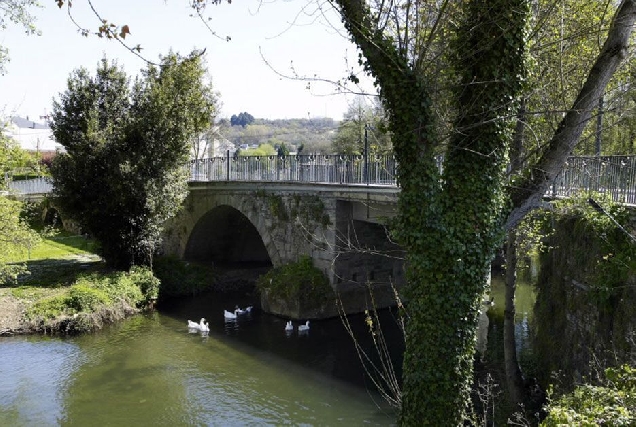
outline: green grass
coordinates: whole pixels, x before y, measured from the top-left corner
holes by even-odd
[[[26,249],[9,262],[20,262],[50,259],[56,259],[67,258],[74,255],[96,254],[97,243],[80,235],[70,235],[66,233],[61,233],[55,236],[43,238],[42,242],[30,251]]]

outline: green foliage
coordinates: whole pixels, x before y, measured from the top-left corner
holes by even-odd
[[[625,287],[629,279],[636,271],[636,246],[632,238],[624,227],[629,225],[629,211],[622,206],[612,201],[610,197],[598,194],[594,195],[579,196],[556,202],[554,210],[548,214],[556,229],[560,231],[560,235],[579,242],[586,241],[585,249],[579,253],[572,253],[578,264],[578,269],[585,283],[589,284],[592,297],[597,303],[604,304],[609,303],[611,298],[616,295],[616,291]],[[565,241],[561,240],[560,245],[566,245]]]
[[[159,287],[159,298],[164,298],[174,296],[195,295],[211,288],[215,281],[216,275],[212,268],[197,264],[183,261],[176,257],[161,256],[157,258],[153,266],[154,273],[160,282]]]
[[[381,105],[368,106],[362,98],[356,98],[355,102],[349,105],[349,110],[345,114],[344,119],[340,124],[332,143],[332,148],[335,153],[346,155],[360,155],[364,153],[365,145],[365,133],[369,150],[369,154],[385,154],[391,151],[391,141],[390,136],[387,130],[387,120]]]
[[[257,147],[259,148],[241,150],[239,154],[241,156],[270,156],[277,155],[277,151],[271,144],[265,143],[266,144],[261,144]]]
[[[128,272],[94,273],[81,276],[66,290],[61,288],[59,295],[43,299],[35,303],[26,313],[28,319],[35,320],[39,318],[46,319],[53,319],[62,315],[72,315],[78,313],[91,313],[121,300],[132,307],[144,307],[150,302],[156,299],[159,287],[159,281],[147,267],[134,267]]]
[[[244,128],[248,125],[252,124],[254,122],[255,118],[250,114],[246,112],[242,112],[237,115],[232,115],[230,119],[230,122],[231,126],[241,126]]]
[[[21,149],[17,141],[10,138],[4,133],[5,127],[5,123],[0,122],[0,190],[5,190],[7,186],[6,178],[12,176],[19,171],[33,171],[33,168],[37,163],[32,155],[25,150]]]
[[[89,312],[94,311],[101,306],[109,303],[110,299],[106,293],[103,290],[90,287],[90,285],[81,282],[72,286],[69,291],[69,294],[64,304],[70,309],[80,312]]]
[[[178,211],[187,193],[187,171],[182,167],[188,159],[191,139],[207,126],[215,110],[210,87],[203,84],[204,72],[201,56],[196,52],[184,59],[172,53],[161,59],[161,68],[149,67],[130,89],[125,72],[103,59],[94,78],[84,69],[76,70],[69,79],[67,89],[54,104],[52,127],[56,140],[66,147],[66,152],[57,156],[52,169],[56,195],[64,211],[99,241],[103,257],[110,266],[126,270],[132,265],[150,265],[154,254],[160,243],[163,224]]]
[[[273,217],[277,218],[281,221],[289,221],[289,216],[285,204],[281,196],[271,194],[273,195],[268,196],[268,202],[271,213]]]
[[[24,250],[29,250],[35,247],[40,241],[39,235],[29,227],[25,221],[20,216],[22,209],[22,202],[11,200],[4,196],[0,196],[0,284],[16,281],[18,274],[26,272],[26,266],[19,264],[9,264],[9,262],[14,262],[19,255]]]
[[[313,118],[311,119],[277,119],[273,120],[257,119],[251,124],[243,128],[242,126],[224,127],[222,119],[220,123],[221,132],[225,137],[239,146],[245,144],[252,145],[269,144],[275,147],[284,144],[290,152],[299,151],[300,146],[305,145],[305,153],[317,153],[328,154],[332,153],[331,144],[333,131],[337,129],[337,122],[329,118]]]
[[[294,195],[290,214],[292,218],[297,218],[307,227],[313,224],[319,224],[325,227],[331,224],[331,221],[325,209],[324,203],[319,196],[309,195]]]
[[[636,370],[626,365],[615,368],[609,368],[605,371],[607,382],[606,386],[580,385],[571,393],[549,402],[547,409],[548,415],[540,425],[546,427],[553,427],[566,425],[587,426],[631,426],[636,424]]]
[[[311,258],[307,256],[302,256],[297,262],[291,263],[274,268],[269,271],[264,275],[260,276],[257,282],[257,288],[262,291],[267,290],[272,298],[280,298],[286,300],[293,300],[297,299],[303,302],[311,302],[315,304],[320,304],[327,301],[333,297],[333,291],[327,278],[320,270],[313,266]]]

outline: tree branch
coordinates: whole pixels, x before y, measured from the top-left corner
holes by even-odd
[[[525,215],[539,205],[543,196],[551,184],[560,172],[564,163],[578,142],[580,137],[609,81],[627,54],[630,38],[636,18],[636,0],[623,0],[616,13],[604,45],[572,107],[563,118],[541,157],[534,166],[530,167],[530,172],[521,182],[510,189],[513,207],[506,221],[506,230],[513,229]]]

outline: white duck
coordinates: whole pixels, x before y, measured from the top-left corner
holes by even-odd
[[[199,328],[201,332],[209,332],[210,329],[209,328],[208,322],[203,318],[202,318],[200,323]]]
[[[253,306],[248,306],[245,308],[245,312],[247,313],[251,313],[251,312],[253,308]]]
[[[206,320],[203,318],[202,317],[199,323],[194,322],[190,320],[186,321],[188,322],[188,328],[191,329],[195,329],[200,330],[200,328],[201,324]]]
[[[298,328],[298,332],[305,332],[309,331],[310,327],[309,326],[309,321],[305,321],[307,322],[303,325],[299,325]]]
[[[226,310],[224,310],[224,316],[225,320],[236,320],[237,318],[236,310],[235,312],[230,312]]]
[[[240,315],[245,313],[246,311],[247,310],[240,309],[238,305],[236,305],[235,308],[235,314]]]
[[[288,321],[286,324],[285,329],[286,332],[292,332],[294,328],[293,329],[292,321]]]

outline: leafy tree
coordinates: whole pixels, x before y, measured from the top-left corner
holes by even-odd
[[[27,271],[25,265],[12,263],[16,258],[20,258],[24,252],[29,250],[38,244],[41,239],[37,233],[29,227],[27,223],[21,218],[22,202],[9,199],[6,195],[0,195],[0,284],[10,282],[15,280],[19,274]]]
[[[290,152],[289,149],[285,143],[281,143],[278,148],[277,151],[277,155],[280,156],[288,156]]]
[[[258,148],[241,150],[239,154],[241,156],[267,156],[276,155],[277,153],[276,149],[272,145],[268,144],[259,144]]]
[[[236,115],[232,115],[230,119],[231,126],[236,126],[241,125],[239,126],[245,127],[253,123],[255,119],[252,115],[246,112],[241,112],[238,116]]]
[[[68,150],[56,157],[53,167],[55,191],[64,211],[76,220],[100,242],[103,255],[108,264],[119,269],[126,269],[132,265],[150,264],[160,241],[163,223],[177,212],[187,193],[187,171],[182,167],[188,159],[191,139],[198,131],[208,126],[215,108],[206,95],[210,88],[204,85],[201,55],[195,52],[186,58],[171,54],[161,59],[160,67],[149,66],[131,88],[125,73],[115,65],[102,60],[94,77],[84,69],[77,70],[69,77],[67,90],[54,102],[51,126],[56,140]]]
[[[19,264],[9,264],[25,251],[36,245],[40,239],[37,233],[31,229],[21,217],[23,204],[19,201],[11,200],[5,195],[0,195],[0,284],[15,280],[18,274],[26,271],[26,266]],[[0,127],[0,172],[4,175],[11,171],[25,159],[28,158],[28,154],[19,148],[15,142],[8,138]],[[0,190],[7,188],[3,178],[0,182]]]
[[[391,148],[390,136],[387,131],[386,119],[383,113],[383,109],[381,105],[369,106],[362,97],[357,97],[353,103],[349,105],[349,109],[345,114],[344,119],[339,126],[335,137],[332,144],[333,151],[339,154],[352,155],[356,155],[363,154],[365,147],[365,143],[368,144],[370,154],[387,153]]]
[[[478,310],[494,250],[500,244],[504,229],[513,228],[525,214],[538,205],[546,189],[577,142],[602,90],[624,57],[635,14],[636,3],[626,0],[621,3],[605,44],[581,89],[528,173],[512,187],[507,188],[505,171],[512,133],[511,124],[524,75],[525,32],[529,1],[503,1],[431,2],[440,14],[448,13],[447,5],[459,4],[459,15],[454,16],[457,27],[437,26],[438,20],[432,20],[431,33],[422,38],[417,28],[424,20],[415,4],[407,1],[392,9],[378,9],[360,0],[337,0],[345,26],[363,54],[365,68],[374,77],[389,116],[401,190],[399,202],[399,237],[407,252],[405,293],[409,302],[400,422],[405,425],[459,425],[463,420],[472,378],[472,363]],[[449,60],[455,73],[448,80],[456,83],[452,92],[453,129],[447,146],[440,145],[436,133],[438,129],[427,74],[417,67],[430,56],[429,43],[449,34],[431,36],[435,31],[450,28],[455,36]],[[434,155],[445,148],[445,167],[441,176],[435,165]]]
[[[20,148],[17,142],[5,135],[4,130],[4,126],[0,126],[0,190],[5,189],[7,184],[6,179],[16,171],[21,168],[34,166],[34,158],[26,151]]]

